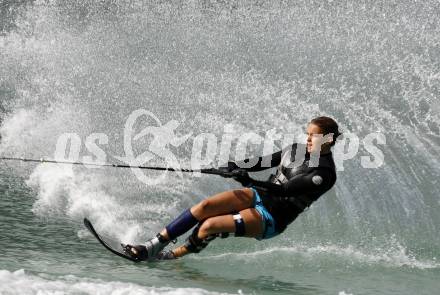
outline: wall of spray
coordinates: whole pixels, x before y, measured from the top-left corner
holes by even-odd
[[[377,169],[363,169],[358,158],[345,162],[335,189],[299,218],[283,237],[277,241],[280,245],[329,243],[333,245],[353,245],[366,251],[375,252],[390,248],[430,259],[439,253],[440,205],[436,183],[439,178],[440,132],[438,2],[389,1],[385,3],[321,1],[193,1],[185,4],[175,1],[145,3],[141,1],[30,1],[17,4],[7,3],[1,5],[0,68],[1,153],[5,155],[52,158],[59,135],[73,131],[83,140],[92,133],[106,133],[110,141],[104,148],[109,158],[123,154],[123,130],[127,117],[136,109],[145,109],[153,113],[164,123],[173,119],[179,121],[178,134],[211,132],[221,139],[226,124],[233,124],[236,134],[252,131],[261,134],[274,127],[280,134],[300,131],[312,117],[323,114],[334,117],[345,132],[353,132],[361,138],[372,132],[382,132],[386,137],[386,145],[381,146],[386,163]],[[184,208],[208,195],[235,186],[232,182],[209,178],[176,178],[172,175],[161,185],[146,187],[127,171],[80,169],[67,167],[29,165],[14,168],[35,191],[34,213],[43,216],[62,216],[78,220],[88,214],[111,234],[118,235],[126,225],[134,229],[120,237],[129,240],[145,238]],[[190,162],[191,142],[175,150],[184,164]],[[147,137],[135,145],[136,152],[143,152],[148,141]],[[359,155],[368,155],[361,145]]]

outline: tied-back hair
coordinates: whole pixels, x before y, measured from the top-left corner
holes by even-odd
[[[336,143],[336,139],[342,134],[339,130],[338,124],[337,124],[335,120],[329,117],[324,116],[320,116],[320,117],[313,118],[310,123],[317,125],[321,130],[324,134],[323,133],[324,136],[331,133],[333,134],[333,140],[331,144],[333,147]]]

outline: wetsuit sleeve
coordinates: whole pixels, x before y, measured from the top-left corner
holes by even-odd
[[[283,154],[283,153],[287,152],[291,152],[292,150],[296,150],[297,146],[296,142],[295,144],[292,145],[272,154],[259,157],[249,158],[244,160],[238,161],[236,163],[238,167],[243,169],[249,172],[255,172],[264,170],[278,166],[281,162]],[[245,164],[251,162],[249,161],[255,162],[257,163],[253,166],[249,168],[242,168],[242,167],[247,165]]]
[[[278,166],[280,164],[281,160],[282,150],[279,151],[272,154],[259,157],[250,158],[236,162],[236,165],[240,168],[245,170],[249,172],[253,172],[260,171],[274,167]],[[248,168],[244,168],[248,162],[255,162],[257,163],[253,166]]]
[[[325,192],[328,188],[328,184],[331,178],[329,171],[326,169],[315,169],[307,173],[304,173],[296,175],[283,184],[282,185],[269,182],[253,180],[252,183],[256,186],[264,189],[276,195],[283,196],[293,196],[305,193],[321,193]]]

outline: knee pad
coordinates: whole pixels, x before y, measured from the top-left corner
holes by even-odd
[[[202,223],[199,223],[193,231],[191,235],[186,240],[184,245],[186,249],[188,249],[189,252],[194,253],[198,253],[208,246],[209,243],[217,237],[217,235],[211,235],[203,239],[199,239],[198,234],[199,230]]]
[[[244,221],[240,213],[236,213],[238,214],[234,214],[233,217],[235,224],[236,229],[235,234],[236,237],[244,236],[245,234],[245,226]]]
[[[200,222],[195,228],[190,236],[186,240],[184,245],[188,250],[189,252],[194,253],[198,253],[208,246],[209,243],[219,236],[222,238],[226,238],[230,235],[227,233],[214,234],[202,239],[199,238],[198,235],[199,230],[203,222]],[[245,226],[244,221],[240,213],[233,214],[236,230],[235,231],[235,237],[245,236]]]

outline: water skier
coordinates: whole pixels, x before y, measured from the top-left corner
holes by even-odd
[[[336,181],[336,171],[331,149],[340,134],[337,123],[330,117],[318,117],[310,121],[307,127],[307,142],[305,150],[301,153],[300,145],[294,144],[282,150],[267,156],[244,160],[244,164],[254,160],[258,160],[257,164],[250,168],[240,168],[240,163],[229,162],[224,171],[234,172],[234,179],[241,183],[245,188],[232,190],[220,193],[203,200],[191,208],[186,210],[159,233],[143,245],[126,245],[124,251],[132,257],[138,260],[175,259],[190,253],[198,253],[202,250],[214,239],[219,236],[226,237],[232,232],[237,236],[255,238],[259,240],[271,238],[282,233],[291,222],[301,213],[322,195],[332,187]],[[248,172],[261,171],[273,167],[277,167],[276,174],[272,175],[268,181],[260,181],[249,178]],[[183,245],[172,250],[163,250],[170,242],[188,231],[194,227],[194,229]]]

